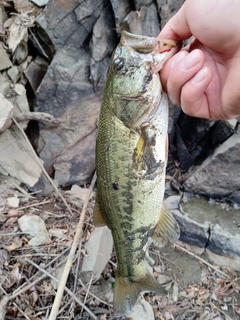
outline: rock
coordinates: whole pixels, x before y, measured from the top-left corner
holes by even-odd
[[[32,61],[28,66],[24,73],[30,84],[35,93],[36,92],[46,72],[46,68],[43,68],[40,66],[34,61]]]
[[[17,67],[15,66],[12,67],[7,70],[8,77],[9,76],[13,83],[15,83],[19,80],[20,76],[20,74]]]
[[[139,11],[131,11],[128,15],[124,20],[122,24],[123,29],[124,29],[132,33],[148,36],[151,36],[156,37],[159,33],[160,32],[158,15],[157,10],[154,4],[152,4],[148,7],[144,6],[143,5]]]
[[[90,75],[89,79],[95,88],[99,82],[104,83],[107,77],[108,66],[110,62],[110,56],[115,47],[117,42],[117,38],[116,33],[114,29],[115,26],[112,19],[108,19],[112,14],[112,9],[109,3],[102,11],[100,15],[93,28],[92,37],[90,43],[90,57],[91,55],[90,64]],[[116,40],[109,42],[109,39]]]
[[[213,261],[219,265],[230,265],[234,269],[240,271],[240,245],[239,247],[240,239],[240,234],[233,235],[227,231],[222,229],[219,225],[215,225],[211,231],[210,238],[207,247],[207,253],[209,258]]]
[[[34,3],[38,6],[41,7],[46,5],[49,1],[50,0],[32,0],[30,1]]]
[[[3,45],[0,41],[0,58],[1,56],[0,63],[0,71],[3,70],[7,69],[12,66],[12,62],[10,60],[8,55],[3,47]]]
[[[95,168],[95,145],[97,134],[97,127],[95,126],[94,132],[90,134],[71,145],[62,152],[56,160],[54,165],[55,173],[55,178],[61,186],[67,186],[74,183],[83,184],[86,182],[89,182],[89,178],[93,175]]]
[[[199,166],[194,171],[190,173],[184,184],[185,190],[193,192],[197,194],[206,195],[212,198],[221,198],[225,197],[227,199],[235,192],[240,189],[239,185],[240,177],[240,161],[239,157],[240,149],[240,137],[238,134],[234,134],[214,151],[213,155],[209,157]]]
[[[15,131],[9,129],[0,134],[0,172],[4,175],[10,175],[16,178],[27,185],[32,186],[37,182],[40,176],[42,170],[39,165],[34,158],[30,149],[26,141],[20,133],[19,135],[19,130]]]
[[[165,198],[164,203],[169,210],[174,210],[179,208],[179,206],[181,199],[181,195],[171,195],[173,196],[169,196],[166,200]]]
[[[201,224],[181,214],[182,213],[178,210],[171,210],[172,213],[174,217],[178,223],[181,231],[180,236],[180,240],[194,246],[202,248],[205,248],[208,242],[209,236],[209,231],[210,227],[208,222]]]
[[[160,16],[161,26],[161,30],[170,18],[172,16],[177,12],[184,2],[184,0],[157,0],[157,4],[158,10]]]
[[[8,100],[0,93],[0,133],[6,130],[10,126],[12,122],[11,117],[12,117],[14,108],[11,102]]]
[[[44,165],[50,173],[54,165],[56,170],[56,174],[61,181],[60,184],[67,184],[71,185],[75,183],[82,184],[86,182],[85,177],[89,178],[94,170],[95,156],[95,143],[97,123],[101,100],[99,93],[95,93],[92,86],[87,79],[89,63],[89,57],[84,50],[74,51],[70,54],[67,48],[57,53],[40,87],[37,95],[38,99],[38,106],[37,111],[50,113],[60,121],[60,126],[50,127],[45,125],[41,125],[39,146],[39,152],[40,156],[44,161]],[[77,159],[83,155],[80,163]],[[88,167],[91,171],[85,171]],[[81,164],[86,163],[82,168]],[[73,180],[69,180],[70,176]],[[75,155],[73,160],[72,155]],[[79,144],[81,148],[79,151]],[[85,149],[82,148],[83,144]],[[77,177],[80,177],[78,181]]]
[[[116,26],[116,30],[119,35],[121,32],[121,26],[123,21],[126,17],[131,11],[131,4],[129,0],[122,0],[120,4],[119,0],[110,0],[114,14],[115,22]]]
[[[97,128],[97,124],[103,91],[112,50],[116,44],[114,40],[114,26],[109,18],[112,14],[111,8],[106,1],[80,1],[72,1],[70,5],[57,2],[50,2],[47,6],[45,16],[45,22],[42,18],[41,23],[45,23],[46,30],[54,42],[58,50],[37,92],[37,103],[35,109],[37,111],[50,113],[60,121],[60,126],[53,127],[40,126],[40,136],[38,152],[43,160],[46,168],[50,174],[54,174],[60,185],[85,184],[90,178],[95,168],[95,144]]]
[[[7,76],[7,78],[1,74],[0,75],[0,93],[1,93],[5,96],[6,96],[10,89],[11,83],[11,82],[8,78]]]

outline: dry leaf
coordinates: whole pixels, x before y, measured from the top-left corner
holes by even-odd
[[[81,188],[81,187],[77,185],[73,185],[71,188],[71,190],[65,192],[70,195],[71,200],[76,199],[80,199],[84,201],[87,195],[89,190],[86,188]]]
[[[9,28],[9,36],[7,40],[7,43],[9,48],[13,53],[19,44],[22,41],[28,42],[28,28],[33,26],[34,20],[35,22],[35,17],[30,13],[32,12],[23,12],[19,14],[16,14],[14,21],[12,23]]]
[[[50,229],[48,231],[50,235],[58,238],[66,238],[66,229],[54,228]]]
[[[7,279],[5,284],[7,288],[9,288],[15,284],[16,283],[18,284],[21,278],[21,275],[19,271],[19,267],[17,264],[8,275],[8,279]]]
[[[15,242],[12,243],[12,244],[8,246],[4,246],[4,248],[8,251],[12,251],[17,249],[20,248],[20,245]]]
[[[86,272],[88,271],[93,272],[97,280],[101,274],[109,259],[112,252],[113,242],[111,232],[107,227],[99,227],[94,230],[90,235],[89,240],[84,244],[87,250],[88,256],[84,256],[82,267],[82,272]]]

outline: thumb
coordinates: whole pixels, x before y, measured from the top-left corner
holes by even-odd
[[[188,24],[187,17],[187,10],[188,10],[186,2],[183,5],[175,15],[169,20],[160,33],[157,38],[162,39],[183,40],[188,39],[192,34]]]

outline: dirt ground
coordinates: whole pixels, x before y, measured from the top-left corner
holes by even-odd
[[[0,213],[1,232],[0,267],[0,319],[19,319],[44,320],[49,317],[58,289],[58,283],[63,275],[63,268],[74,241],[83,202],[76,202],[76,205],[71,204],[72,215],[67,211],[65,205],[59,200],[38,197],[34,198],[14,210],[6,207]],[[161,251],[151,248],[150,253],[156,264],[152,267],[153,274],[165,288],[167,293],[164,297],[153,294],[144,294],[142,298],[153,311],[154,316],[142,314],[141,319],[166,319],[186,320],[195,319],[235,320],[240,319],[240,289],[239,274],[232,270],[231,266],[221,267],[209,263],[204,256],[199,257],[193,253],[192,248],[182,243],[177,244],[163,249]],[[115,319],[112,306],[113,289],[116,266],[116,257],[113,249],[110,259],[97,282],[93,282],[91,274],[81,272],[81,265],[84,258],[88,254],[85,245],[94,230],[92,223],[92,216],[94,201],[94,194],[87,206],[81,237],[77,250],[74,256],[66,285],[68,289],[64,291],[58,311],[57,319],[72,319],[77,320],[100,319]],[[32,237],[20,231],[19,218],[25,216],[40,216],[44,221],[49,238],[45,244],[37,246],[30,245]],[[121,319],[140,319],[135,317]]]

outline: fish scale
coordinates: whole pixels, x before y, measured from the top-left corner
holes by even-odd
[[[160,247],[171,241],[177,240],[179,233],[179,228],[171,213],[166,210],[162,204],[164,196],[167,140],[168,112],[168,103],[166,94],[163,92],[158,71],[166,60],[180,49],[176,42],[160,41],[154,38],[133,35],[123,31],[120,42],[112,56],[109,72],[102,103],[96,149],[97,167],[97,193],[93,219],[95,226],[107,225],[111,230],[117,257],[117,266],[114,299],[114,310],[116,315],[125,315],[132,309],[141,291],[154,291],[160,294],[164,294],[164,290],[151,274],[147,271],[145,257],[149,239]]]

